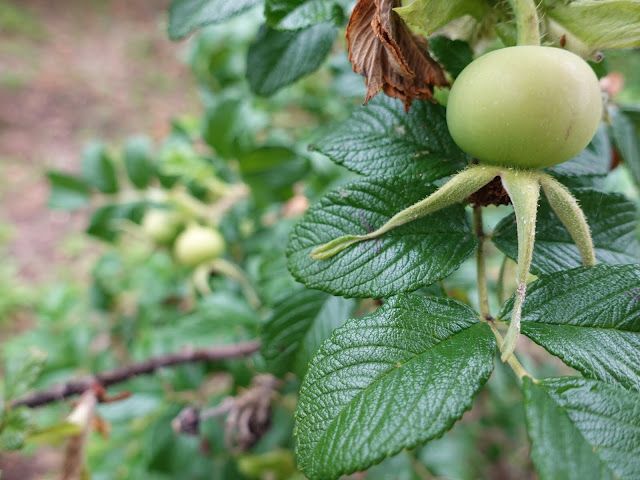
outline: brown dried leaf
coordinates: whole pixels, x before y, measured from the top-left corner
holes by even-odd
[[[433,100],[433,86],[448,86],[443,70],[439,64],[431,58],[427,48],[429,43],[424,38],[411,32],[400,17],[392,9],[400,4],[400,0],[359,0],[352,13],[347,28],[347,36],[350,59],[356,72],[364,76],[367,89],[365,104],[382,89],[386,95],[403,100],[407,112],[414,98],[429,100]]]

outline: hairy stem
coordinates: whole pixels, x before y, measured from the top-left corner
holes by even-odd
[[[502,172],[501,176],[503,184],[513,204],[516,218],[518,242],[518,255],[516,281],[517,285],[515,304],[511,317],[510,326],[503,345],[501,360],[505,363],[513,353],[519,336],[521,313],[526,294],[526,285],[532,259],[535,239],[535,229],[540,186],[539,179],[540,173],[536,171],[522,170],[507,170]]]
[[[487,319],[491,318],[490,310],[488,300],[488,291],[486,277],[485,254],[485,250],[484,248],[486,240],[483,225],[482,211],[481,207],[475,207],[473,211],[474,232],[478,239],[478,247],[476,251],[478,295],[479,306],[480,312],[483,318]]]
[[[589,227],[584,214],[576,200],[566,187],[550,176],[546,174],[540,174],[540,182],[552,208],[570,234],[577,246],[581,255],[584,266],[594,266],[596,262],[594,249]]]
[[[517,27],[517,45],[540,45],[540,37],[539,20],[536,7],[534,0],[508,0],[514,13]]]
[[[499,167],[487,166],[479,164],[471,166],[453,176],[450,180],[426,198],[396,214],[381,227],[367,235],[346,235],[333,240],[317,248],[310,253],[311,258],[315,260],[322,260],[330,258],[352,245],[359,242],[376,238],[392,229],[435,212],[441,209],[464,200],[470,195],[487,184],[500,173]]]

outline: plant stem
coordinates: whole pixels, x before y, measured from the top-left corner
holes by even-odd
[[[517,27],[517,45],[540,45],[540,39],[539,20],[536,7],[534,0],[508,0],[514,13]]]
[[[496,295],[499,305],[503,305],[506,300],[505,295],[505,275],[506,271],[507,263],[509,259],[505,254],[502,262],[499,273],[497,285],[496,290]]]
[[[507,361],[509,365],[518,377],[521,379],[526,376],[530,378],[535,381],[538,380],[526,370],[518,360],[515,355],[511,355]],[[496,339],[497,344],[499,349],[502,350],[504,346],[504,340],[502,336],[492,321],[487,321]]]
[[[117,368],[113,370],[79,379],[70,380],[66,383],[53,386],[49,390],[37,392],[12,402],[11,407],[15,408],[22,406],[33,408],[63,400],[71,396],[81,394],[97,384],[105,388],[128,380],[140,375],[151,374],[162,368],[189,363],[221,361],[226,359],[250,356],[259,350],[261,343],[257,340],[242,343],[222,345],[199,349],[188,349],[178,352],[150,358],[139,363]]]
[[[488,300],[488,291],[486,277],[485,254],[484,248],[486,239],[483,228],[482,207],[474,207],[473,214],[474,228],[474,232],[478,239],[478,247],[476,251],[477,271],[478,297],[480,312],[483,318],[488,319],[492,318],[491,315]]]

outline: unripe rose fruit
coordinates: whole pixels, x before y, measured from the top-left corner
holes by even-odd
[[[225,252],[225,241],[222,235],[216,230],[210,228],[199,226],[190,226],[177,237],[174,246],[174,254],[177,261],[182,265],[191,267],[219,257]]]
[[[456,80],[449,95],[447,107],[447,123],[453,139],[462,150],[485,163],[524,168],[542,168],[570,160],[584,149],[594,136],[602,117],[602,100],[598,79],[588,64],[579,56],[559,48],[536,46],[517,46],[494,51],[480,57],[465,68]]]
[[[171,242],[175,237],[178,232],[181,222],[180,216],[175,212],[169,210],[155,209],[150,209],[145,215],[142,221],[141,226],[146,235],[158,244],[166,244]]]

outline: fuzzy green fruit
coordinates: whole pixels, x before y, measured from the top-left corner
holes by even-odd
[[[449,95],[447,107],[447,124],[454,140],[462,150],[485,163],[522,168],[543,168],[570,160],[584,149],[594,136],[602,117],[602,100],[598,79],[588,64],[579,56],[559,48],[535,46],[516,46],[491,52],[479,58],[466,67],[456,80]]]
[[[158,244],[166,244],[171,242],[176,236],[182,222],[179,214],[171,210],[153,209],[146,213],[142,221],[141,226],[146,235]]]
[[[177,261],[182,265],[192,267],[213,259],[220,257],[224,252],[226,247],[224,238],[218,231],[210,228],[199,226],[190,226],[178,236],[174,245],[174,254]]]

